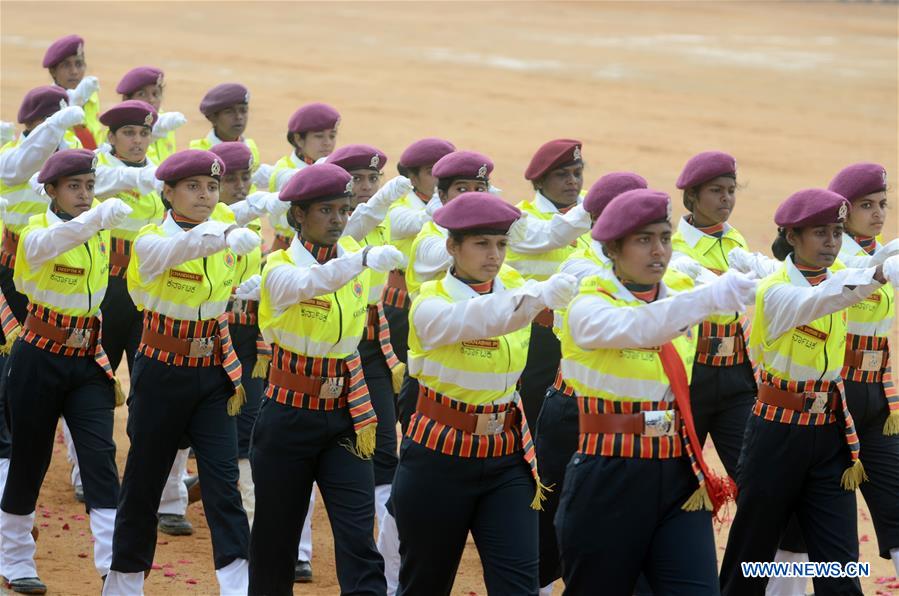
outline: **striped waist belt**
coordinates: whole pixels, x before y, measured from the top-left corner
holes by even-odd
[[[4,228],[0,242],[0,264],[9,268],[14,268],[15,260],[19,239],[19,235],[13,232],[8,229]]]
[[[766,404],[799,412],[806,412],[816,414],[822,414],[835,411],[839,409],[840,396],[837,392],[819,391],[792,392],[761,383],[758,387],[758,400]]]
[[[269,383],[299,393],[316,396],[320,399],[329,400],[346,399],[348,389],[345,377],[312,377],[277,368],[271,368],[269,375]]]
[[[717,337],[701,337],[697,343],[696,353],[710,357],[729,357],[733,356],[744,349],[744,339],[742,334],[736,335]]]
[[[408,310],[411,305],[411,301],[408,296],[408,291],[405,279],[405,272],[400,270],[394,270],[389,273],[386,285],[382,294],[382,303],[398,309]]]
[[[629,434],[649,437],[672,436],[676,435],[680,427],[677,413],[673,410],[655,410],[631,414],[597,413],[579,412],[579,433],[584,434]]]
[[[874,372],[882,370],[887,360],[888,350],[867,350],[851,349],[847,343],[844,362],[845,366],[861,371]]]
[[[228,301],[226,308],[226,312],[229,324],[256,325],[258,318],[258,310],[259,302],[255,300],[248,300],[237,298],[232,294]]]
[[[84,319],[85,325],[76,327],[63,327],[41,320],[29,312],[24,323],[24,329],[68,348],[72,348],[80,350],[93,350],[97,343],[99,336],[100,322],[98,318],[92,317]]]
[[[215,356],[222,357],[222,346],[221,337],[217,335],[207,337],[179,338],[164,334],[149,328],[145,327],[142,334],[141,343],[151,348],[165,352],[191,358],[205,358]]]
[[[276,233],[275,235],[269,252],[273,252],[277,250],[286,250],[290,246],[292,241],[292,237],[283,235]]]
[[[518,425],[518,410],[514,408],[503,411],[479,412],[465,412],[443,404],[420,393],[416,408],[417,412],[434,421],[460,431],[476,435],[495,435],[505,432]]]
[[[565,383],[562,376],[561,367],[557,372],[552,388],[557,391],[569,397],[574,397],[575,393],[573,389]]]
[[[578,452],[587,455],[648,459],[667,459],[681,457],[685,449],[681,434],[682,420],[674,408],[674,402],[636,401],[624,401],[608,400],[596,397],[577,397],[579,418]]]

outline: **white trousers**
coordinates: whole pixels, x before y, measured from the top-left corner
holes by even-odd
[[[399,542],[398,532],[395,519],[388,511],[386,505],[389,498],[392,486],[388,484],[375,486],[375,509],[378,525],[377,547],[385,562],[385,575],[388,596],[395,596],[398,586],[398,578],[400,565]]]
[[[188,507],[188,492],[183,480],[187,474],[187,465],[189,453],[189,448],[178,450],[161,496],[158,513],[165,514],[185,515]]]
[[[298,548],[297,560],[311,562],[312,558],[312,529],[311,525],[313,516],[316,498],[316,485],[314,484],[310,495],[309,506],[304,523]]]
[[[805,596],[808,578],[800,577],[773,577],[768,580],[766,591],[766,596]],[[775,562],[809,562],[808,553],[797,553],[778,549],[774,559]]]

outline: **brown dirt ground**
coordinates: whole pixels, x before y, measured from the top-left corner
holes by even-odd
[[[753,246],[765,251],[773,236],[772,213],[778,202],[800,187],[823,186],[840,167],[855,160],[883,162],[892,176],[899,175],[897,148],[897,6],[880,4],[672,3],[200,3],[57,3],[0,1],[1,118],[12,121],[25,90],[49,82],[40,64],[45,46],[62,35],[77,31],[86,38],[89,73],[100,77],[102,106],[115,103],[114,84],[127,69],[140,64],[158,64],[167,74],[166,109],[183,111],[191,121],[177,134],[182,147],[208,130],[196,107],[204,91],[218,82],[240,80],[252,89],[250,136],[258,141],[264,162],[272,163],[288,151],[282,135],[287,118],[301,104],[318,99],[338,106],[343,115],[339,142],[375,143],[395,160],[405,145],[422,136],[437,135],[492,156],[496,163],[494,182],[513,202],[531,194],[521,174],[533,150],[548,138],[573,137],[584,141],[588,184],[609,170],[630,169],[643,173],[654,187],[674,192],[673,182],[687,157],[707,148],[722,148],[738,156],[742,188],[734,220]],[[92,567],[90,538],[83,510],[72,499],[63,447],[59,445],[39,500],[38,566],[53,594],[96,594],[100,584]],[[189,514],[198,531],[190,538],[160,537],[155,570],[147,582],[147,593],[217,593],[202,506],[193,504]],[[861,559],[872,563],[872,578],[864,582],[866,594],[899,593],[890,564],[876,556],[876,542],[865,504],[859,499]],[[296,589],[298,593],[337,594],[330,536],[323,507],[316,510],[315,583]],[[476,552],[468,547],[457,579],[455,594],[484,594]],[[120,467],[126,454],[125,415],[121,410],[116,425]],[[895,187],[886,237],[896,237]],[[727,536],[727,524],[718,533],[722,550]]]

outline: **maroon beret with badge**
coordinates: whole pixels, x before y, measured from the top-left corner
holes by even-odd
[[[671,203],[670,196],[666,193],[651,189],[635,189],[623,193],[611,200],[597,220],[592,229],[591,235],[593,239],[604,243],[619,239],[647,225],[661,221],[670,221],[671,213]]]
[[[222,110],[238,104],[249,104],[250,92],[246,87],[238,83],[222,83],[209,90],[204,96],[199,106],[199,111],[206,116],[210,116]]]
[[[632,190],[648,188],[648,183],[642,176],[631,172],[612,172],[603,176],[591,186],[583,202],[583,208],[594,217],[598,217],[613,198],[625,192]]]
[[[54,85],[35,87],[29,91],[22,100],[17,117],[18,122],[24,124],[36,120],[47,117],[68,106],[68,96],[64,88]]]
[[[211,147],[209,151],[220,157],[225,166],[225,171],[232,172],[243,170],[251,170],[253,166],[253,156],[251,150],[244,142],[237,141],[231,142],[221,142]]]
[[[696,155],[689,160],[684,167],[676,183],[678,189],[688,189],[704,183],[721,176],[728,176],[736,178],[736,162],[734,157],[726,153],[718,151],[707,151]]]
[[[52,68],[70,56],[74,55],[83,56],[84,52],[84,39],[78,35],[72,34],[61,38],[53,42],[48,48],[45,53],[42,64],[44,68]]]
[[[482,229],[508,231],[512,224],[521,217],[521,211],[503,200],[488,192],[466,192],[458,196],[451,201],[434,212],[433,220],[437,225],[452,231],[460,231]]]
[[[439,138],[430,137],[416,141],[404,150],[400,158],[399,163],[402,167],[415,168],[428,165],[432,165],[448,154],[456,150],[455,146],[450,142]]]
[[[314,102],[303,106],[296,110],[290,118],[288,124],[288,131],[292,133],[302,133],[327,130],[336,128],[340,120],[340,113],[334,108],[324,103]]]
[[[62,177],[79,175],[92,172],[96,169],[97,158],[93,151],[82,149],[65,149],[54,153],[43,165],[38,176],[38,182],[42,184],[52,183]]]
[[[326,163],[330,163],[341,167],[349,172],[354,170],[367,169],[381,171],[387,162],[387,156],[381,151],[373,146],[361,144],[351,144],[337,149],[326,158]]]
[[[829,184],[828,189],[848,199],[850,202],[870,194],[885,191],[887,186],[887,174],[885,168],[879,164],[867,162],[863,162],[850,165],[840,171]]]
[[[480,180],[487,181],[494,167],[493,162],[485,155],[471,151],[455,151],[444,156],[435,163],[432,169],[432,175],[440,179],[453,179]]]
[[[128,71],[119,82],[116,88],[117,93],[127,96],[132,94],[149,85],[154,85],[163,86],[164,80],[164,74],[162,70],[158,68],[150,66],[141,66]]]
[[[850,207],[848,200],[840,194],[826,189],[807,189],[796,192],[789,197],[776,209],[774,218],[776,225],[781,228],[797,228],[809,226],[818,226],[839,223],[844,221],[848,215]]]
[[[283,201],[298,202],[311,202],[334,199],[352,196],[352,176],[341,167],[328,163],[314,164],[300,170],[292,176],[279,193],[279,199]]]
[[[556,139],[543,144],[534,155],[525,172],[525,178],[532,181],[540,179],[547,173],[557,168],[582,162],[582,145],[580,141],[569,139]]]
[[[158,113],[154,107],[148,103],[141,100],[126,100],[118,104],[107,110],[100,116],[99,121],[108,127],[113,132],[122,127],[128,125],[138,125],[152,128],[158,119]]]
[[[171,155],[160,164],[155,173],[156,178],[165,182],[172,183],[193,176],[208,176],[219,179],[226,171],[225,164],[219,156],[209,151],[192,149],[178,151]]]

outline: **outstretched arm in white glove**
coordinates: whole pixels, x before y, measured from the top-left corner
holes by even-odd
[[[9,142],[15,140],[15,124],[11,122],[0,121],[0,146],[4,145]]]
[[[261,237],[255,232],[246,228],[239,227],[235,227],[226,232],[225,236],[227,245],[232,251],[238,255],[245,255],[261,245]]]
[[[39,170],[50,156],[58,149],[65,133],[72,126],[83,123],[84,119],[84,112],[81,107],[69,106],[58,111],[50,116],[42,123],[33,129],[21,142],[17,147],[10,148],[0,154],[0,180],[9,185],[16,185],[25,182]]]
[[[93,94],[99,90],[99,82],[96,76],[89,75],[84,77],[75,88],[71,90],[67,90],[67,94],[71,105],[82,106],[87,102]]]
[[[358,204],[349,219],[344,234],[360,241],[378,225],[384,220],[391,205],[412,190],[412,185],[408,178],[401,176],[396,176],[383,185],[367,202]]]
[[[261,275],[257,274],[252,276],[240,284],[235,290],[235,297],[242,300],[252,300],[256,301],[260,300],[261,290]]]
[[[524,239],[510,242],[510,248],[516,252],[523,254],[538,254],[567,246],[591,229],[591,218],[582,205],[577,205],[564,214],[554,214],[550,220],[544,220],[534,217],[528,217],[526,232]]]
[[[766,277],[779,269],[782,264],[780,261],[759,253],[753,252],[749,252],[739,247],[735,247],[727,254],[727,260],[730,267],[742,273],[751,273],[760,278]]]
[[[155,174],[157,166],[149,162],[144,167],[118,167],[106,165],[98,165],[95,172],[96,176],[95,185],[95,197],[102,199],[135,189],[142,195],[155,191],[160,192],[164,183],[156,179]]]
[[[244,200],[236,202],[228,206],[234,215],[236,222],[239,226],[244,226],[254,219],[268,215],[279,216],[287,213],[290,207],[290,201],[281,201],[278,197],[278,193],[263,191],[257,191],[247,196]]]
[[[187,120],[183,113],[177,112],[166,112],[159,115],[157,122],[153,125],[152,135],[154,139],[164,138],[169,133],[186,124]]]
[[[405,257],[399,250],[389,244],[382,246],[376,246],[364,249],[365,257],[365,265],[375,271],[385,273],[405,266]]]

